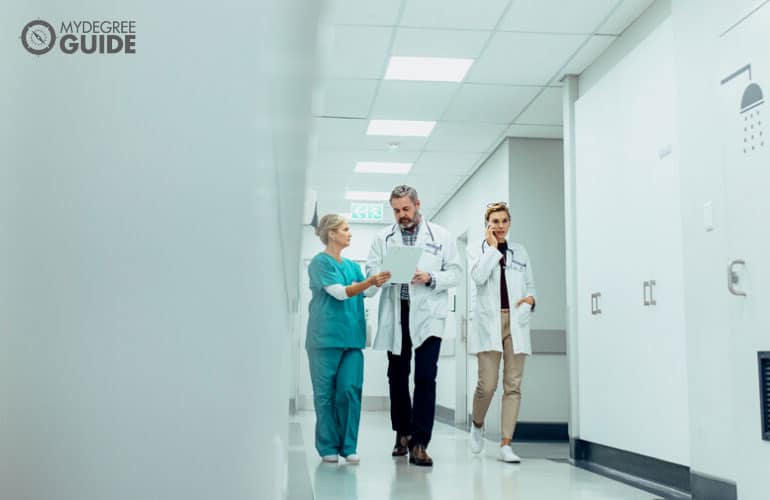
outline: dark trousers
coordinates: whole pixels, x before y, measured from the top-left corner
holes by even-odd
[[[442,338],[431,336],[414,350],[415,362],[414,392],[413,405],[409,390],[409,381],[412,353],[412,345],[409,328],[409,301],[401,300],[401,311],[402,352],[398,355],[388,351],[388,372],[392,428],[400,435],[411,435],[410,447],[420,444],[427,446],[431,438],[435,412],[437,365]]]

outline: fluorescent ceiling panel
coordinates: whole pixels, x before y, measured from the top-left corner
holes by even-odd
[[[345,194],[345,199],[353,201],[385,201],[389,200],[391,192],[383,192],[361,191],[347,191]]]
[[[461,82],[464,78],[474,61],[473,59],[430,57],[391,56],[385,75],[386,80],[434,81],[447,82]]]
[[[366,135],[397,136],[404,136],[427,137],[430,135],[436,123],[435,121],[415,121],[393,120],[370,120]]]
[[[357,162],[354,172],[359,173],[384,174],[405,174],[409,172],[412,166],[412,163],[382,162]]]

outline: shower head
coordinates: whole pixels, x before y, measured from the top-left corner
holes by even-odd
[[[763,103],[763,94],[761,89],[757,83],[751,83],[744,91],[741,101],[741,113],[748,111]]]

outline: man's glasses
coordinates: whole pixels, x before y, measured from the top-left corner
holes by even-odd
[[[507,207],[507,203],[505,202],[493,202],[495,203],[491,203],[487,204],[487,208],[496,206],[500,206]]]

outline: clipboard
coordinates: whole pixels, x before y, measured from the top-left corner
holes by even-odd
[[[388,250],[383,259],[381,271],[387,271],[391,273],[390,283],[410,283],[416,271],[419,260],[423,252],[422,248],[418,246],[391,246]]]

